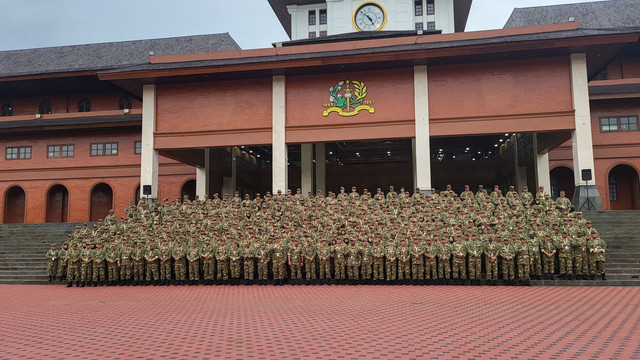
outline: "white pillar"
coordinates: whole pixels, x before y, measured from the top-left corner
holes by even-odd
[[[209,183],[209,172],[210,168],[209,164],[210,160],[210,149],[206,148],[204,151],[204,167],[196,167],[196,194],[202,201],[208,195]]]
[[[572,91],[573,104],[575,112],[575,130],[572,131],[572,144],[574,175],[574,181],[576,186],[576,190],[574,194],[573,202],[577,209],[581,209],[584,202],[588,196],[597,209],[602,209],[602,201],[595,185],[594,160],[591,127],[591,116],[589,99],[586,57],[586,53],[579,53],[577,54],[571,54],[571,69]],[[592,180],[587,182],[582,180],[582,170],[590,169],[592,174]]]
[[[431,189],[430,148],[429,119],[428,90],[427,66],[414,66],[414,92],[415,114],[415,148],[414,155],[415,187],[419,188],[423,193],[429,193]]]
[[[151,186],[151,195],[141,195],[149,200],[151,204],[158,196],[158,151],[154,149],[154,135],[156,124],[156,84],[143,85],[142,123],[141,140],[142,144],[141,161],[141,172],[140,179],[141,187],[144,193],[144,185]]]
[[[313,144],[309,143],[301,144],[301,188],[303,196],[307,196],[308,192],[313,192]]]
[[[536,154],[536,166],[537,186],[543,186],[546,192],[550,194],[551,192],[550,170],[549,161],[549,153],[545,153],[541,154]],[[531,193],[537,191],[537,188],[533,189],[530,189]]]
[[[287,147],[285,135],[286,113],[286,102],[285,75],[273,76],[272,121],[272,193],[275,194],[280,190],[285,193],[288,187],[288,165]]]
[[[315,155],[316,183],[316,191],[320,190],[325,197],[326,195],[326,166],[325,143],[315,143]]]
[[[231,167],[231,176],[223,177],[223,195],[228,194],[230,198],[233,198],[237,187],[237,157],[238,147],[233,147],[229,150],[231,150],[231,162],[230,160]],[[239,194],[242,196],[244,194]]]

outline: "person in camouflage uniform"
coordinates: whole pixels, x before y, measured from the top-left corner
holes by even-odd
[[[217,267],[217,277],[216,284],[220,285],[220,284],[228,282],[229,278],[229,248],[225,244],[225,239],[220,239],[219,245],[216,249],[215,255],[216,259]]]
[[[539,280],[542,278],[542,270],[541,253],[540,246],[542,239],[537,236],[535,231],[529,231],[529,238],[527,242],[530,252],[531,260],[531,264],[530,273],[532,278]]]
[[[425,278],[428,284],[432,284],[438,279],[437,268],[437,245],[432,239],[432,237],[426,237],[426,243],[424,247],[425,263]],[[437,240],[437,235],[433,237]]]
[[[563,229],[560,237],[557,241],[556,247],[558,251],[558,255],[560,271],[560,278],[564,280],[571,280],[572,278],[573,264],[572,266],[573,252],[572,239],[568,235],[568,231],[565,229]]]
[[[289,266],[291,270],[291,281],[293,285],[300,285],[302,277],[303,253],[303,248],[299,242],[297,238],[292,238],[292,244],[288,248],[288,252],[287,257]]]
[[[245,285],[250,285],[254,282],[255,266],[255,250],[250,242],[246,242],[243,251],[243,268]]]
[[[602,280],[606,280],[605,254],[606,252],[606,244],[603,239],[599,238],[599,234],[596,230],[591,233],[591,237],[588,242],[590,271],[591,279],[594,280],[597,272],[601,275]]]
[[[59,253],[56,248],[56,244],[51,244],[51,249],[47,251],[46,255],[47,263],[47,274],[49,283],[54,280],[58,266],[59,257]]]
[[[574,269],[574,273],[578,279],[586,280],[589,270],[587,246],[588,239],[583,230],[578,230],[575,236],[572,241],[573,253],[574,258],[573,261]]]
[[[344,242],[336,241],[336,243],[333,247],[334,259],[335,281],[339,284],[344,284],[346,276],[346,257],[348,250],[347,244],[348,240],[344,238]]]
[[[527,243],[527,239],[525,237],[521,237],[518,243],[515,244],[515,249],[518,273],[518,279],[519,285],[526,286],[530,286],[530,270],[531,262],[530,249]]]
[[[322,237],[320,244],[317,248],[317,254],[319,261],[319,275],[322,284],[328,284],[328,282],[331,278],[331,261],[332,251],[331,247],[327,243],[327,239]]]
[[[152,242],[149,244],[149,248],[146,252],[144,257],[146,264],[146,285],[150,285],[151,283],[156,287],[159,283],[159,251],[155,248],[155,244],[156,243]]]
[[[186,257],[188,266],[189,280],[189,286],[194,285],[198,285],[200,273],[199,272],[200,250],[198,247],[198,241],[194,240],[192,243],[192,247],[186,251]]]
[[[547,233],[544,235],[545,239],[541,245],[542,256],[543,260],[543,271],[545,275],[545,279],[553,280],[555,277],[554,273],[555,271],[555,262],[556,246],[551,239],[551,234]]]
[[[107,286],[112,286],[117,285],[119,277],[120,256],[120,252],[119,252],[115,243],[111,243],[110,248],[106,252],[106,258],[105,258],[107,265],[107,269],[108,281]]]
[[[437,248],[438,260],[438,277],[440,284],[449,284],[449,280],[451,275],[450,262],[449,262],[451,255],[451,245],[447,242],[447,238],[443,236],[440,240],[440,243]]]
[[[103,246],[105,245],[101,242],[99,242],[96,249],[93,249],[91,257],[93,266],[93,274],[92,279],[94,287],[98,285],[103,286],[105,281],[107,280],[106,275],[105,268],[106,252]]]
[[[159,249],[158,254],[160,261],[160,273],[161,285],[169,286],[172,278],[172,253],[173,251],[168,239],[165,239]]]
[[[267,248],[267,242],[260,242],[260,248],[257,250],[256,255],[258,266],[258,279],[260,285],[265,285],[268,279],[269,271],[269,265],[271,258],[271,249]]]
[[[500,254],[500,246],[499,242],[500,238],[496,236],[496,241],[494,241],[494,236],[490,233],[487,237],[487,241],[484,248],[485,262],[487,281],[489,285],[497,285],[498,275],[498,257]]]
[[[232,242],[231,247],[229,251],[229,263],[231,282],[232,285],[239,285],[240,274],[241,270],[241,260],[243,256],[243,250],[239,247],[237,242]]]
[[[313,243],[313,239],[307,235],[306,240],[306,245],[303,251],[304,259],[303,263],[304,265],[305,277],[307,285],[316,284],[317,275],[316,256],[317,252],[316,247]]]
[[[380,240],[379,233],[377,233],[375,239],[375,243],[371,250],[371,254],[373,258],[373,280],[375,284],[379,284],[383,282],[385,278],[384,271],[384,261],[385,249]]]
[[[206,285],[213,285],[215,277],[215,248],[211,241],[207,239],[201,253],[202,260],[203,266],[203,278]]]
[[[79,270],[81,258],[81,252],[77,248],[78,244],[74,242],[71,247],[67,254],[68,260],[67,275],[67,279],[68,283],[67,287],[72,287],[73,282],[75,282],[77,287],[79,286],[80,276]]]
[[[125,240],[124,246],[120,251],[120,285],[130,285],[132,277],[133,269],[133,249],[129,240]]]
[[[175,285],[185,285],[186,277],[186,250],[183,245],[183,241],[180,237],[177,241],[176,246],[172,250],[172,256],[174,264],[174,272],[176,280]]]
[[[272,271],[274,279],[274,285],[283,285],[286,278],[286,270],[287,252],[287,248],[281,242],[281,238],[276,236],[275,243],[272,248]]]
[[[396,247],[393,241],[389,240],[387,247],[385,248],[386,270],[386,278],[387,282],[391,282],[391,281],[395,282],[397,278],[398,260],[397,261],[398,252]],[[393,191],[393,187],[390,187],[390,191]]]
[[[506,285],[514,285],[515,279],[515,250],[513,244],[511,244],[509,237],[503,237],[503,243],[500,249],[501,263],[501,267],[503,279]],[[515,240],[515,234],[511,238]]]
[[[457,284],[463,285],[466,278],[466,255],[467,253],[465,245],[462,241],[462,234],[457,234],[454,242],[451,246],[451,251],[453,258],[453,262],[452,277]]]
[[[466,251],[468,255],[468,267],[469,277],[473,285],[481,285],[481,265],[482,261],[483,247],[480,241],[478,241],[478,237],[476,233],[472,233],[470,237],[470,241],[466,242]]]
[[[370,245],[372,239],[362,240],[362,246],[360,247],[361,257],[361,267],[362,279],[365,284],[371,284],[372,274],[372,267],[373,261],[372,252],[372,248]]]
[[[92,251],[90,243],[85,243],[85,246],[83,250],[81,250],[80,276],[80,287],[86,286],[88,281],[90,280],[92,275],[89,271],[90,268],[92,268],[91,259]]]
[[[68,261],[68,250],[69,245],[68,242],[63,243],[63,248],[58,251],[58,265],[57,274],[59,281],[66,280]],[[69,235],[68,240],[69,242],[71,239],[71,235]]]
[[[359,268],[361,264],[361,256],[358,245],[356,243],[356,239],[352,238],[347,248],[348,249],[346,255],[347,262],[346,263],[347,267],[348,283],[351,285],[355,285],[359,280]]]
[[[144,262],[145,250],[142,242],[138,242],[133,250],[131,255],[133,259],[133,276],[134,286],[143,285],[144,277],[145,276],[144,271]]]
[[[420,238],[414,236],[413,243],[410,248],[411,266],[412,281],[414,285],[420,284],[424,284],[424,248],[420,242]]]

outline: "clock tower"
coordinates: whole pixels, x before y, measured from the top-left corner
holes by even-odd
[[[364,0],[269,0],[272,7],[291,39],[295,40],[365,31],[408,31],[427,32],[438,31],[444,33],[460,32],[464,31],[472,0],[378,0],[374,1]]]

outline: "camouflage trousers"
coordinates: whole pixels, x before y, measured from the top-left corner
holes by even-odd
[[[574,273],[578,275],[584,275],[588,274],[589,270],[589,266],[587,252],[580,249],[574,250],[574,259],[573,263],[574,269]]]
[[[441,257],[438,261],[438,278],[443,279],[449,279],[451,275],[450,263],[448,258],[444,260]]]
[[[315,257],[314,259],[309,259],[307,257],[304,266],[305,274],[305,278],[308,280],[315,280],[317,277],[317,269]]]
[[[370,262],[363,262],[361,267],[362,279],[364,280],[368,280],[372,279],[372,263]]]
[[[359,280],[359,266],[357,265],[347,265],[348,278],[351,279],[355,280]]]
[[[275,280],[281,280],[286,278],[286,267],[284,262],[277,260],[273,262],[272,267],[273,276]]]
[[[397,262],[398,270],[397,276],[398,280],[403,280],[407,279],[407,280],[411,278],[410,271],[410,263],[409,259],[404,260],[398,259],[398,264]]]
[[[67,260],[63,259],[58,260],[57,276],[60,277],[66,276],[67,272]]]
[[[464,258],[454,258],[453,261],[452,278],[455,279],[465,279],[467,278],[466,269],[466,263]]]
[[[426,260],[425,273],[425,278],[429,280],[438,278],[437,269],[437,263],[435,259],[431,260],[432,259],[428,259]]]
[[[508,260],[504,258],[502,260],[502,274],[503,280],[515,280],[515,266],[514,261],[513,259],[509,260]]]
[[[215,260],[212,258],[208,259],[203,260],[203,278],[206,280],[212,280],[214,279],[215,271]]]
[[[144,264],[143,260],[137,261],[134,260],[133,265],[133,280],[136,281],[140,281],[144,280]]]
[[[89,281],[92,279],[92,263],[86,263],[82,260],[81,259],[80,270],[80,281],[84,282]]]
[[[324,261],[320,260],[319,263],[319,278],[322,279],[331,279],[331,270],[330,261],[328,260]]]
[[[245,257],[243,266],[244,274],[244,279],[249,280],[254,280],[255,268],[255,263],[253,258],[246,258]]]
[[[598,274],[605,274],[606,270],[605,260],[599,260],[595,258],[591,258],[589,262],[590,266],[590,268],[589,272],[591,275]]]
[[[376,280],[384,280],[384,260],[382,259],[375,259],[373,262],[373,279]]]
[[[115,263],[109,263],[107,264],[108,270],[108,280],[111,281],[117,281],[119,277],[119,271],[117,262],[113,262]]]
[[[120,271],[120,279],[123,280],[131,280],[133,267],[131,261],[127,259],[123,259],[121,262]]]
[[[519,260],[517,263],[518,275],[518,279],[521,280],[529,280],[530,278],[530,268],[528,259],[522,259],[524,260]]]
[[[269,263],[264,261],[264,259],[261,259],[258,263],[258,279],[261,280],[266,280],[268,279],[269,267]]]
[[[341,260],[336,260],[335,265],[335,279],[345,279],[346,277],[346,271],[345,266],[346,268],[345,262]]]
[[[80,281],[79,266],[76,262],[76,264],[72,264],[67,267],[67,281],[71,282],[72,281]]]
[[[386,277],[387,281],[397,280],[397,271],[398,265],[397,259],[393,261],[391,261],[387,260],[386,265]]]
[[[477,280],[481,279],[481,257],[475,258],[471,255],[470,254],[468,262],[468,266],[469,278],[473,280]]]
[[[186,279],[186,267],[185,258],[181,258],[179,259],[174,259],[174,271],[175,277],[177,281],[185,281]]]
[[[200,277],[199,268],[199,259],[197,259],[192,262],[193,261],[189,260],[188,263],[189,280],[196,281],[198,281]]]
[[[495,262],[491,262],[491,258],[489,255],[485,255],[485,266],[486,270],[487,280],[497,280],[498,278],[498,265],[497,258]]]
[[[291,270],[291,278],[294,279],[302,279],[302,267],[300,263],[298,262],[299,263],[292,262],[290,266]]]
[[[145,277],[147,281],[155,280],[155,281],[159,280],[159,265],[158,260],[151,262],[147,262],[146,267],[146,277]]]
[[[531,257],[531,261],[533,262],[530,266],[530,273],[534,275],[542,275],[542,264],[539,252],[538,254],[533,253],[535,254]]]
[[[94,282],[99,281],[107,281],[106,277],[105,264],[103,260],[99,263],[94,261],[93,264],[92,279]]]
[[[568,274],[572,274],[573,268],[572,260],[571,255],[561,253],[559,256],[559,264],[560,270],[559,268],[560,273],[565,275]]]
[[[50,276],[56,276],[56,273],[58,269],[58,260],[51,260],[51,258],[48,258],[47,261],[47,275]]]
[[[164,261],[166,262],[160,262],[160,276],[161,280],[171,280],[172,274],[172,266],[171,259],[168,259]]]
[[[555,272],[555,260],[554,255],[550,257],[544,254],[543,255],[543,272],[546,274],[551,274]]]
[[[424,265],[422,262],[418,262],[412,261],[412,267],[411,271],[412,275],[412,279],[417,280],[424,280]]]
[[[221,260],[218,259],[216,265],[217,263],[217,280],[228,280],[229,278],[229,263],[227,259]]]
[[[229,269],[230,267],[230,277],[234,279],[236,279],[240,278],[240,274],[241,266],[240,260],[230,260]]]

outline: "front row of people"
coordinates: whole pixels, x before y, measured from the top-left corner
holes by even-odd
[[[481,240],[475,233],[466,242],[459,234],[448,238],[439,236],[402,238],[397,246],[392,240],[386,245],[379,234],[367,239],[333,239],[331,245],[326,238],[317,243],[310,237],[292,239],[286,245],[279,236],[257,244],[233,242],[228,246],[223,238],[218,241],[195,239],[188,241],[188,237],[180,232],[172,243],[166,238],[157,248],[153,240],[146,247],[142,240],[136,243],[127,238],[119,249],[115,243],[83,243],[83,249],[74,241],[70,249],[66,242],[59,251],[54,243],[46,255],[49,281],[66,279],[69,287],[73,286],[154,285],[241,284],[303,284],[455,284],[481,285],[483,279],[487,285],[497,285],[500,278],[505,285],[529,285],[529,279],[555,279],[557,272],[561,279],[594,279],[597,273],[605,280],[605,259],[606,245],[596,231],[571,237],[563,230],[558,237],[550,233],[542,234],[531,231],[527,236],[514,234],[510,236],[488,235]]]

